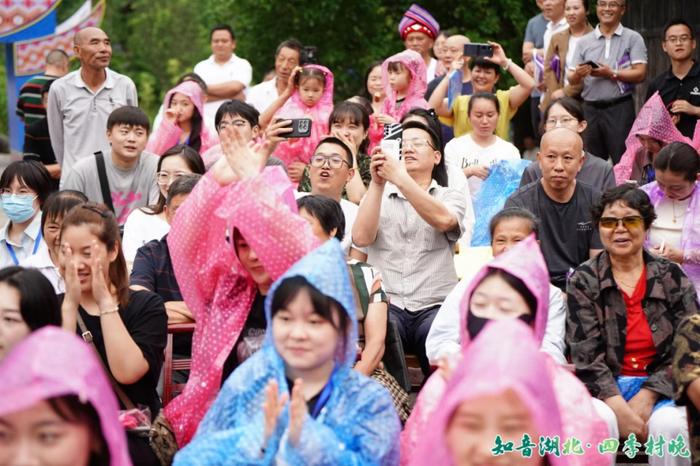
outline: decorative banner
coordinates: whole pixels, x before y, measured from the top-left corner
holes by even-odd
[[[29,27],[42,19],[50,13],[60,2],[60,0],[0,0],[0,37],[5,37],[23,30]]]
[[[14,71],[16,76],[22,76],[43,73],[45,66],[45,58],[48,52],[54,49],[60,49],[66,52],[70,58],[74,56],[73,47],[73,37],[78,31],[87,27],[95,26],[99,26],[106,10],[106,0],[101,0],[93,9],[88,17],[73,27],[59,34],[51,35],[14,43]]]

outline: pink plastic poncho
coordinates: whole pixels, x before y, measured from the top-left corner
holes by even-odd
[[[161,155],[170,148],[178,144],[183,131],[179,126],[164,118],[158,128],[155,128],[149,139],[146,150],[157,155]],[[205,95],[200,86],[192,81],[186,81],[167,92],[162,106],[164,110],[169,108],[172,97],[176,93],[180,93],[186,96],[191,100],[201,116],[203,117],[203,111]],[[201,142],[201,146],[198,152],[202,154],[211,147],[219,143],[218,136],[210,132],[202,121],[200,133]]]
[[[426,66],[424,61],[420,54],[412,50],[405,50],[386,59],[382,65],[382,80],[386,96],[383,107],[382,112],[394,118],[398,122],[410,110],[415,107],[426,109],[430,107],[424,97],[427,88],[426,75]],[[389,84],[388,73],[388,65],[392,62],[401,62],[410,72],[410,82],[402,103],[397,104],[397,94]]]
[[[613,169],[618,186],[630,179],[637,154],[642,147],[637,135],[645,135],[668,144],[672,142],[683,142],[693,145],[691,141],[680,133],[674,124],[657,90],[646,102],[637,116],[626,140],[626,149],[619,162]]]
[[[327,135],[329,131],[328,121],[333,108],[333,96],[334,78],[332,73],[328,68],[318,65],[307,65],[303,68],[313,68],[322,71],[325,75],[325,84],[323,93],[320,100],[311,108],[302,102],[298,88],[294,92],[281,109],[275,115],[273,119],[308,118],[312,119],[311,135],[307,138],[301,138],[289,139],[280,143],[274,153],[287,166],[293,162],[300,162],[308,164],[316,146],[323,136]]]
[[[535,297],[537,301],[533,332],[535,340],[541,345],[546,329],[549,305],[549,276],[545,262],[535,238],[531,235],[510,250],[496,257],[476,274],[467,288],[460,304],[460,338],[463,355],[471,346],[467,325],[467,316],[469,311],[471,295],[491,268],[500,269],[520,279]],[[550,380],[556,390],[564,433],[568,436],[576,438],[594,445],[608,436],[608,431],[605,423],[597,414],[593,406],[591,396],[586,388],[572,373],[556,363],[552,358],[546,356],[546,363]],[[441,403],[446,384],[444,377],[438,372],[431,376],[419,394],[411,414],[402,433],[402,464],[407,464],[413,450],[427,428],[430,418]],[[608,465],[611,459],[597,454],[588,454],[584,457],[572,457],[568,464],[586,466]],[[502,339],[501,343],[505,342],[510,340]]]
[[[185,390],[165,408],[166,417],[173,427],[178,443],[182,447],[192,439],[202,418],[219,391],[223,366],[242,330],[254,299],[257,288],[251,277],[239,262],[232,241],[232,233],[236,228],[256,253],[270,277],[274,280],[281,276],[290,266],[319,244],[306,221],[297,214],[291,183],[281,167],[269,167],[255,177],[225,186],[219,185],[211,172],[204,176],[178,211],[167,239],[177,280],[185,301],[195,317],[196,327],[193,338],[191,371]]]
[[[451,417],[463,402],[485,396],[498,395],[511,389],[527,408],[533,419],[533,423],[537,431],[528,433],[537,443],[539,436],[565,438],[561,425],[557,400],[548,373],[545,354],[539,351],[539,345],[528,326],[516,319],[507,319],[488,323],[467,350],[449,382],[437,408],[433,414],[410,460],[411,465],[433,465],[448,466],[454,464],[452,455],[445,440]],[[570,456],[547,455],[549,462],[552,466],[571,465]],[[516,447],[520,443],[518,439],[514,441]],[[505,341],[518,343],[506,345]],[[534,455],[539,454],[535,448]]]
[[[0,364],[0,416],[30,408],[42,400],[69,395],[76,395],[84,403],[89,402],[98,414],[102,433],[109,449],[111,466],[131,466],[125,432],[118,418],[119,407],[111,386],[95,351],[74,334],[55,327],[45,327],[32,333],[19,343]]]

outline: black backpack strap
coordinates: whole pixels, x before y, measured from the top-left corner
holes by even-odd
[[[104,204],[114,213],[115,211],[112,201],[110,188],[106,172],[106,167],[103,153],[100,151],[94,153],[95,156],[100,186]]]

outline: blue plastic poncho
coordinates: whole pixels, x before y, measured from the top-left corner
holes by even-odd
[[[473,202],[475,217],[480,220],[475,223],[471,244],[472,247],[481,246],[489,246],[491,242],[489,230],[489,224],[492,217],[503,208],[508,197],[518,189],[524,170],[532,162],[525,160],[501,160],[490,167],[489,175],[483,183]]]
[[[382,386],[351,369],[356,357],[357,326],[352,290],[343,253],[339,242],[334,238],[310,253],[295,264],[272,285],[265,304],[265,311],[268,325],[265,343],[262,349],[239,366],[227,380],[217,398],[202,422],[193,441],[176,455],[174,465],[265,465],[274,464],[297,465],[393,465],[398,463],[400,424],[390,396]],[[282,393],[289,391],[285,375],[284,362],[274,347],[271,329],[271,306],[272,298],[282,280],[293,276],[302,276],[322,293],[338,301],[350,318],[351,328],[346,339],[344,353],[338,353],[335,370],[330,381],[333,388],[329,399],[315,419],[307,414],[298,445],[294,446],[287,442],[288,405],[280,416],[275,432],[262,452],[264,422],[263,415],[264,389],[270,380],[276,379]]]

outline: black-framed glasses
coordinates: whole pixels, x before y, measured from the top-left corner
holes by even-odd
[[[644,221],[641,216],[626,216],[621,218],[615,217],[601,217],[599,221],[599,227],[606,229],[613,229],[622,224],[625,229],[629,230],[638,228],[643,227]]]
[[[344,163],[350,168],[350,165],[342,156],[338,155],[329,155],[329,156],[318,154],[316,154],[311,157],[310,162],[310,166],[318,168],[322,168],[327,162],[331,169],[336,169],[341,168]]]

